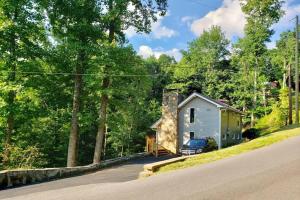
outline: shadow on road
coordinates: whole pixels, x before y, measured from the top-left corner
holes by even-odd
[[[103,169],[96,172],[90,173],[85,175],[73,177],[37,184],[3,190],[0,193],[0,199],[29,194],[32,193],[45,191],[77,186],[82,185],[108,183],[112,183],[125,182],[137,179],[141,171],[143,171],[143,166],[146,164],[152,163],[172,158],[175,156],[164,156],[156,158],[152,156],[148,156],[148,157],[136,159],[108,168]]]

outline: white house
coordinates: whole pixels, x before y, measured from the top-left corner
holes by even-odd
[[[179,150],[189,139],[198,138],[210,137],[214,138],[219,147],[235,144],[240,142],[242,138],[241,136],[242,124],[242,112],[224,103],[224,102],[215,100],[195,92],[185,99],[176,91],[167,91],[169,92],[164,91],[162,111],[162,117],[150,127],[156,130],[156,142],[160,148],[163,148],[172,153],[177,154]]]

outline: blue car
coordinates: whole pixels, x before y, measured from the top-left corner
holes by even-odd
[[[197,154],[202,152],[204,147],[206,146],[208,142],[207,139],[190,139],[187,143],[183,145],[182,149],[180,149],[181,156],[182,155],[190,155]]]

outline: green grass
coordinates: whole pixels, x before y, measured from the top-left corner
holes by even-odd
[[[184,161],[171,164],[160,168],[156,173],[159,173],[179,169],[185,168],[193,166],[211,162],[236,155],[256,149],[273,144],[274,143],[284,140],[290,137],[296,136],[300,136],[300,127],[294,126],[287,126],[277,131],[262,137],[230,147],[216,151],[201,154],[195,157],[189,158]]]

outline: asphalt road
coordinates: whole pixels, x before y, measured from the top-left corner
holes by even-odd
[[[295,137],[273,145],[236,156],[211,163],[186,169],[166,173],[144,179],[125,182],[116,182],[98,183],[64,188],[31,193],[26,195],[16,196],[10,199],[19,200],[52,200],[56,199],[71,200],[118,200],[135,199],[139,200],[148,199],[154,199],[158,200],[163,199],[170,199],[174,200],[179,199],[197,200],[208,199],[219,199],[223,200],[230,199],[246,199],[281,200],[300,199],[300,137]]]
[[[29,194],[33,194],[39,192],[44,192],[49,190],[54,191],[65,188],[80,186],[92,184],[124,182],[135,180],[138,178],[140,172],[143,171],[143,166],[146,164],[168,159],[172,156],[164,156],[158,158],[152,157],[148,157],[132,160],[122,164],[93,173],[87,174],[88,175],[79,176],[63,179],[37,184],[20,187],[9,189],[4,190],[0,191],[0,199],[10,198],[12,197],[23,196]]]

